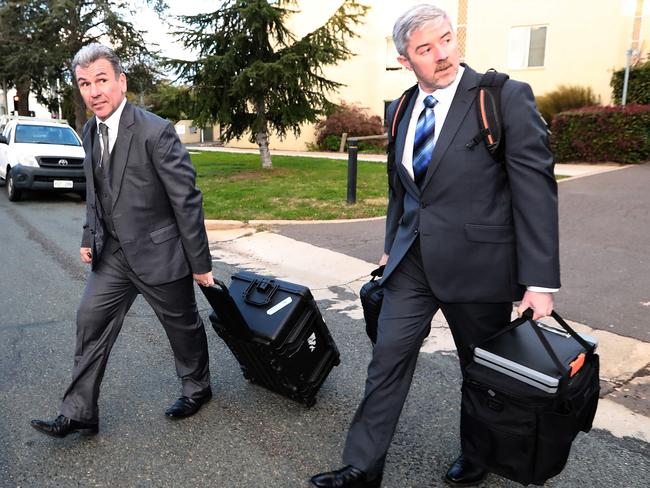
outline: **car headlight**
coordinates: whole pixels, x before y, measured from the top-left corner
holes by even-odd
[[[31,155],[23,154],[22,155],[18,155],[17,159],[17,163],[22,165],[24,166],[37,167],[39,166],[37,161],[35,157]]]

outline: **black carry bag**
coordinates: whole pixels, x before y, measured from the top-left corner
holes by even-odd
[[[548,479],[560,473],[565,466],[572,443],[579,431],[588,432],[591,428],[599,397],[599,358],[595,352],[596,340],[583,334],[577,334],[555,311],[551,315],[563,328],[557,329],[532,320],[532,314],[529,309],[525,315],[474,348],[474,360],[466,367],[462,387],[461,418],[461,442],[464,455],[473,462],[489,471],[520,483],[542,485]]]
[[[383,290],[379,281],[375,278],[382,277],[385,266],[383,265],[371,272],[372,279],[364,284],[360,290],[360,300],[362,305],[366,327],[366,332],[373,345],[376,343],[377,337],[378,320],[383,300]]]
[[[324,322],[313,296],[307,287],[247,272],[233,274],[229,290],[222,282],[216,280],[213,287],[201,288],[213,309],[210,318],[213,328],[225,342],[236,358],[246,379],[308,406],[314,406],[316,393],[334,366],[340,363],[339,352]]]

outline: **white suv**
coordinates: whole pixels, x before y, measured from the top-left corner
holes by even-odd
[[[30,117],[7,117],[0,121],[0,179],[4,179],[9,200],[16,201],[20,199],[23,190],[42,190],[76,192],[85,197],[86,185],[83,164],[85,153],[80,139],[76,133],[66,122],[53,119],[38,119]]]

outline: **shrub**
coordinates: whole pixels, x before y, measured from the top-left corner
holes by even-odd
[[[331,151],[338,151],[340,147],[341,135],[329,134],[322,139],[318,145],[320,150]]]
[[[590,87],[560,85],[556,90],[537,97],[536,102],[538,109],[548,124],[550,125],[555,115],[562,112],[583,107],[596,105],[600,103],[599,99],[592,91]]]
[[[317,145],[320,150],[338,151],[342,134],[347,133],[349,137],[357,136],[378,135],[385,132],[380,116],[368,115],[367,109],[355,104],[350,104],[344,102],[336,109],[325,120],[319,121],[316,125]],[[365,142],[369,142],[368,146],[382,146],[381,141],[360,141],[360,151],[363,147]]]
[[[570,161],[600,162],[607,161],[626,163],[647,162],[650,158],[650,105],[628,105],[624,107],[619,106],[605,107],[592,107],[560,113],[553,119],[551,144],[557,162]]]
[[[635,104],[650,104],[650,60],[632,67],[629,74],[627,99],[626,97],[626,103]],[[612,97],[615,103],[621,103],[624,78],[624,68],[613,73],[610,85],[612,88]]]

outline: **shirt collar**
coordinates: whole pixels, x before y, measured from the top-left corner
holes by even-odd
[[[120,118],[124,108],[127,101],[126,97],[124,97],[121,103],[115,111],[105,120],[101,120],[97,117],[97,129],[99,132],[99,123],[103,123],[109,127],[109,133],[116,134],[119,127]]]
[[[423,107],[424,98],[429,95],[433,95],[439,104],[450,106],[465,69],[465,66],[459,65],[458,73],[454,81],[449,86],[435,90],[433,93],[427,93],[420,87],[418,87],[419,91],[415,107]]]

